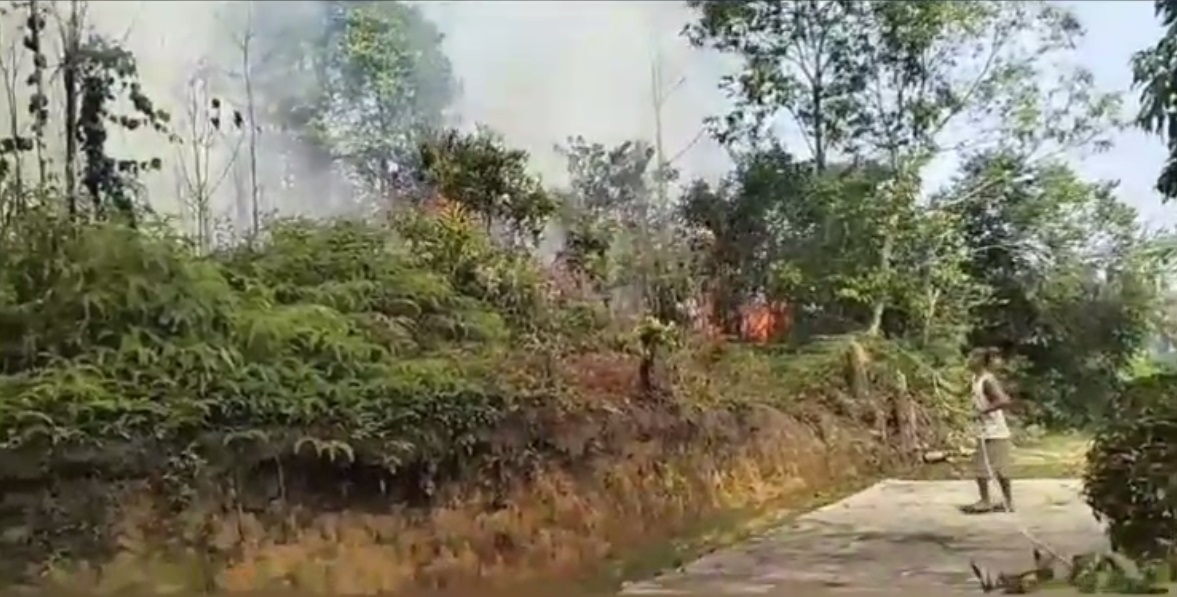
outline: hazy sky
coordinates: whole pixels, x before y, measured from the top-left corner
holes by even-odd
[[[1101,87],[1108,89],[1127,89],[1131,83],[1130,58],[1134,52],[1155,43],[1163,30],[1153,13],[1153,2],[1148,0],[1112,1],[1075,1],[1066,3],[1075,9],[1088,30],[1088,36],[1080,50],[1083,63],[1093,71]],[[1120,135],[1113,151],[1090,158],[1083,163],[1083,172],[1091,177],[1121,180],[1121,198],[1140,209],[1143,220],[1154,226],[1170,226],[1177,222],[1177,203],[1162,205],[1153,186],[1166,154],[1162,139],[1133,130]],[[1137,105],[1136,93],[1126,93],[1126,107],[1134,113]]]
[[[535,166],[550,180],[561,178],[562,160],[551,151],[552,144],[571,134],[583,134],[592,139],[615,143],[627,138],[651,138],[654,126],[649,98],[650,56],[660,46],[669,87],[682,75],[686,80],[667,103],[663,120],[669,155],[688,145],[698,132],[701,117],[722,111],[725,103],[715,88],[715,79],[726,67],[689,48],[675,34],[689,13],[677,2],[497,2],[424,2],[447,34],[447,49],[466,88],[459,111],[474,120],[486,122],[505,133],[510,141],[531,150]],[[1080,60],[1093,71],[1102,90],[1129,90],[1131,53],[1156,41],[1161,31],[1150,0],[1102,1],[1073,0],[1065,3],[1076,9],[1089,32],[1080,49]],[[1085,159],[1080,170],[1090,178],[1121,179],[1121,196],[1139,209],[1144,220],[1154,226],[1177,224],[1177,205],[1162,205],[1152,187],[1165,153],[1161,139],[1133,131],[1120,134],[1113,151]],[[676,163],[690,175],[716,176],[727,167],[720,149],[706,141],[696,144]],[[1136,94],[1126,93],[1126,109],[1135,112]]]
[[[725,111],[726,103],[714,84],[730,63],[691,49],[676,33],[690,15],[682,2],[638,0],[616,1],[458,1],[428,0],[420,3],[446,35],[445,47],[465,91],[454,110],[467,122],[483,122],[504,133],[509,143],[531,151],[534,167],[548,182],[559,184],[564,175],[564,162],[552,146],[573,134],[610,144],[636,138],[652,139],[655,127],[650,95],[652,61],[661,54],[663,87],[675,89],[663,108],[662,120],[667,156],[681,154],[675,164],[688,176],[718,177],[727,167],[726,153],[706,138],[696,142],[704,116]],[[139,58],[148,84],[163,99],[184,81],[193,61],[208,54],[234,54],[214,33],[227,25],[215,18],[215,7],[222,2],[95,2],[92,15],[110,32],[125,38]],[[1129,60],[1133,52],[1154,43],[1162,33],[1149,0],[1098,1],[1070,0],[1089,32],[1080,50],[1080,59],[1093,71],[1102,90],[1127,90],[1130,83]],[[1177,205],[1162,205],[1152,188],[1165,154],[1162,140],[1133,131],[1120,135],[1113,151],[1084,160],[1081,170],[1090,178],[1122,180],[1121,196],[1139,209],[1145,221],[1155,226],[1177,224]],[[1127,109],[1135,112],[1136,98],[1127,94]]]

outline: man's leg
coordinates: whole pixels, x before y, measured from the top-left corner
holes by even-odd
[[[971,508],[978,512],[988,510],[992,505],[989,482],[990,476],[990,467],[987,465],[985,447],[983,440],[978,440],[974,457],[974,476],[977,484],[980,501]]]
[[[982,477],[978,477],[976,480],[980,498],[979,504],[988,506],[987,505],[991,504],[991,500],[989,484],[989,479]]]
[[[1002,476],[998,476],[997,479],[1002,493],[1006,511],[1012,512],[1014,509],[1014,503],[1012,495],[1012,488],[1011,481],[1008,477]]]
[[[987,446],[993,472],[996,477],[1002,493],[1005,508],[1009,511],[1014,510],[1014,502],[1012,494],[1012,485],[1010,477],[1010,470],[1012,454],[1012,441],[1007,438],[987,440]]]

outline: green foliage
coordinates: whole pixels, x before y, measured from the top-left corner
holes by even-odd
[[[699,231],[704,273],[714,282],[718,304],[725,313],[734,313],[739,305],[760,294],[807,307],[794,314],[793,338],[798,341],[814,335],[842,334],[871,328],[875,305],[885,302],[891,305],[887,317],[879,321],[880,331],[921,342],[925,346],[946,344],[936,350],[954,352],[968,326],[968,307],[980,295],[976,283],[962,270],[966,254],[956,218],[942,209],[929,209],[915,201],[910,173],[906,187],[883,166],[830,165],[824,172],[816,172],[813,163],[798,162],[780,147],[740,155],[736,170],[716,187],[697,182],[683,197],[680,214],[687,225]],[[884,231],[876,223],[894,215],[896,224]],[[886,247],[890,268],[882,267]]]
[[[320,224],[303,221],[288,221],[271,226],[269,242],[263,248],[241,247],[225,257],[237,284],[244,288],[271,288],[273,301],[280,305],[315,304],[343,312],[371,316],[390,336],[413,340],[416,350],[453,342],[499,340],[506,337],[505,325],[474,297],[495,298],[485,278],[478,278],[471,265],[481,257],[472,246],[485,249],[485,241],[471,234],[456,249],[461,252],[449,268],[443,268],[433,253],[417,244],[402,248],[392,241],[390,231],[349,221]],[[413,258],[408,251],[415,248],[424,250]],[[443,273],[454,272],[447,278]]]
[[[555,149],[566,158],[569,186],[564,195],[564,209],[557,223],[563,228],[565,240],[562,256],[564,262],[573,273],[586,279],[598,295],[604,295],[620,288],[636,289],[646,304],[662,318],[675,319],[667,305],[673,305],[676,299],[670,297],[680,285],[674,268],[678,263],[664,221],[666,206],[655,204],[654,149],[645,140],[626,141],[612,147],[590,142],[582,137],[574,137]]]
[[[564,250],[565,262],[572,271],[586,277],[600,291],[604,291],[610,281],[611,251],[615,235],[613,226],[586,213],[569,210],[571,213],[564,217],[565,233],[565,246]]]
[[[1177,536],[1177,492],[1172,471],[1177,470],[1177,412],[1172,397],[1177,389],[1177,376],[1167,374],[1136,380],[1129,385],[1114,405],[1116,412],[1099,431],[1087,456],[1087,470],[1084,476],[1085,497],[1098,518],[1106,523],[1113,548],[1135,557],[1168,560],[1172,554],[1172,543]]]
[[[1166,141],[1169,153],[1168,158],[1157,180],[1156,188],[1166,200],[1177,197],[1177,120],[1173,120],[1173,111],[1177,104],[1177,92],[1174,88],[1174,65],[1177,61],[1177,3],[1172,0],[1154,0],[1155,11],[1166,31],[1156,44],[1135,54],[1132,59],[1132,84],[1140,90],[1140,107],[1136,121],[1137,126],[1150,133],[1159,135]]]
[[[820,171],[842,154],[869,158],[940,152],[953,122],[968,121],[972,143],[1007,145],[1031,152],[1046,142],[1070,145],[1099,139],[1105,119],[1117,106],[1115,97],[1093,93],[1091,75],[1082,69],[1063,74],[1057,89],[1043,89],[1040,84],[1049,56],[1063,57],[1084,32],[1072,13],[1048,2],[954,1],[840,2],[807,1],[783,3],[768,1],[732,2],[698,0],[689,3],[699,17],[685,31],[692,43],[740,58],[742,68],[720,84],[736,101],[732,111],[715,124],[723,142],[758,144],[775,115],[785,114],[797,123]],[[1060,94],[1078,101],[1058,101]]]
[[[170,115],[157,107],[141,86],[136,58],[121,43],[92,31],[78,2],[70,3],[68,9],[44,2],[15,3],[2,14],[17,14],[24,23],[19,33],[26,58],[14,53],[10,60],[26,60],[33,66],[26,80],[29,87],[27,112],[31,117],[28,137],[18,132],[17,107],[12,105],[12,136],[0,139],[0,182],[5,183],[0,201],[0,222],[12,211],[22,211],[27,205],[50,197],[63,200],[64,208],[72,218],[96,218],[119,217],[133,222],[142,210],[137,200],[139,175],[162,168],[160,157],[128,158],[113,155],[108,146],[111,126],[130,132],[151,131],[173,138],[168,127]],[[46,38],[49,23],[56,21],[61,44],[59,56],[50,55]],[[49,104],[54,82],[59,81],[62,110],[52,113]],[[58,165],[49,160],[48,148],[59,144],[67,150]],[[61,131],[59,140],[49,136],[50,124]],[[47,69],[51,62],[58,65],[59,73],[50,75]],[[25,168],[25,159],[35,160],[35,168]],[[10,90],[10,101],[16,101],[17,90]]]
[[[766,404],[781,408],[807,401],[824,405],[833,412],[870,424],[890,424],[879,419],[880,413],[886,414],[895,398],[917,398],[918,406],[934,425],[927,431],[934,434],[960,425],[959,395],[966,388],[967,371],[961,356],[941,361],[909,345],[863,334],[822,337],[803,346],[759,348],[733,346],[724,348],[709,373],[716,383],[731,382],[735,393],[725,399]]]
[[[107,147],[108,135],[107,124],[114,123],[128,131],[153,129],[157,133],[168,133],[167,125],[170,119],[167,112],[157,109],[151,99],[145,94],[139,81],[137,64],[134,56],[116,42],[99,36],[92,36],[86,43],[77,45],[64,59],[67,69],[75,69],[72,75],[65,75],[68,95],[77,93],[73,103],[77,114],[65,114],[65,122],[72,124],[78,139],[77,148],[83,158],[79,182],[91,203],[90,212],[98,216],[111,212],[134,218],[137,209],[133,199],[138,174],[160,169],[163,163],[159,157],[145,159],[120,159],[110,156]],[[126,113],[118,112],[113,105],[121,99],[119,91],[124,91],[133,111]],[[66,190],[72,197],[74,181],[68,180],[73,174],[66,168]]]
[[[865,13],[865,4],[852,2],[797,2],[783,5],[769,2],[717,2],[695,1],[688,4],[699,12],[699,19],[687,29],[688,37],[696,46],[707,46],[744,57],[745,72],[725,78],[723,85],[745,102],[723,119],[718,138],[728,143],[762,138],[764,122],[784,106],[788,106],[813,143],[815,161],[824,168],[828,146],[836,146],[848,140],[861,119],[856,95],[866,90],[866,74],[854,56],[863,49],[854,26]],[[787,57],[796,65],[803,55],[811,55],[819,70],[783,68],[778,66],[780,56]],[[801,31],[820,31],[821,35],[809,37]],[[792,46],[799,39],[803,45]],[[747,35],[755,31],[764,35]]]
[[[824,246],[802,256],[802,244],[813,239],[808,226],[813,221],[798,221],[825,206],[812,190],[809,165],[796,163],[780,146],[769,150],[740,156],[736,169],[715,187],[699,180],[686,189],[680,201],[680,217],[687,226],[698,231],[695,250],[701,253],[701,270],[712,282],[719,309],[726,316],[724,323],[729,332],[738,324],[731,316],[741,304],[759,293],[802,299],[802,295],[781,287],[781,278],[771,279],[783,267],[804,268],[803,257],[814,257]],[[785,235],[805,235],[810,238],[796,239]]]
[[[1086,423],[1119,409],[1134,415],[1108,423],[1092,451],[1087,490],[1095,509],[1110,519],[1118,546],[1147,553],[1171,524],[1164,471],[1170,473],[1168,375],[1127,376],[1156,326],[1158,263],[1149,256],[1134,212],[1115,198],[1113,185],[1085,181],[1049,157],[1052,151],[1099,149],[1117,103],[1080,70],[1063,73],[1048,87],[1042,76],[1082,33],[1072,14],[1048,2],[952,1],[690,2],[699,19],[686,29],[692,42],[738,56],[742,67],[723,83],[735,105],[714,131],[732,149],[736,167],[716,184],[690,184],[675,207],[665,201],[667,173],[648,144],[634,140],[611,147],[576,137],[563,148],[571,180],[562,203],[528,170],[530,156],[486,128],[467,134],[445,129],[443,110],[457,92],[437,29],[412,3],[357,1],[251,5],[260,15],[252,62],[264,114],[326,169],[342,164],[365,196],[388,202],[427,197],[440,213],[397,210],[388,222],[280,220],[251,243],[204,255],[160,225],[132,229],[123,218],[82,223],[73,200],[75,185],[91,194],[94,214],[132,214],[131,175],[152,164],[112,161],[102,153],[106,122],[163,130],[166,119],[136,87],[133,56],[106,41],[78,46],[61,71],[76,89],[78,181],[14,186],[71,202],[68,210],[28,203],[3,213],[0,248],[0,449],[53,458],[78,447],[109,452],[126,445],[157,470],[179,451],[238,469],[295,455],[385,472],[476,462],[489,451],[486,433],[507,418],[567,396],[552,365],[558,357],[610,341],[641,358],[640,383],[651,397],[666,378],[686,398],[786,407],[803,400],[884,432],[905,425],[895,406],[914,397],[933,430],[960,425],[957,402],[966,389],[960,355],[968,343],[1003,345],[1018,359],[1021,389],[1050,421]],[[727,332],[739,332],[750,300],[789,306],[790,345],[691,352],[687,307],[713,302]],[[565,297],[531,254],[557,212],[564,232],[563,263],[593,290]],[[958,130],[967,129],[972,157],[950,187],[924,196],[926,166],[961,145]],[[618,339],[607,337],[614,297],[628,291],[641,297],[643,316]],[[799,124],[811,157],[764,138],[767,124],[783,113]],[[0,146],[14,160],[45,145],[15,138]],[[529,434],[511,454],[494,454],[495,464],[535,456]],[[122,117],[109,108],[124,83],[136,114]],[[44,131],[44,106],[36,99],[34,131]],[[306,11],[300,29],[282,29],[295,20],[284,12]],[[522,372],[511,369],[516,353],[528,353]]]
[[[780,114],[793,118],[807,140],[813,175],[795,168],[789,182],[766,194],[780,205],[775,237],[792,237],[777,250],[786,259],[771,259],[778,295],[814,306],[816,330],[849,331],[863,326],[871,332],[921,338],[926,344],[952,345],[967,331],[969,311],[985,292],[962,269],[968,256],[954,216],[921,202],[922,173],[927,163],[961,144],[952,138],[955,123],[968,123],[971,148],[1004,147],[1023,155],[1098,144],[1116,105],[1116,97],[1093,92],[1090,74],[1080,70],[1064,74],[1056,88],[1044,89],[1039,83],[1045,56],[1064,55],[1082,32],[1071,13],[1045,2],[690,2],[699,18],[685,32],[693,43],[737,56],[742,68],[720,84],[735,100],[723,123],[713,122],[722,141],[767,153],[761,132]],[[829,283],[826,301],[798,295]],[[844,256],[839,268],[828,261],[835,255]]]
[[[325,112],[318,116],[317,126],[336,154],[343,156],[370,185],[379,182],[378,189],[386,193],[396,189],[393,168],[412,156],[411,139],[426,128],[439,126],[441,112],[452,100],[456,89],[448,59],[440,48],[442,37],[434,25],[421,15],[420,8],[403,2],[328,2],[327,49],[327,69],[338,75],[337,84],[329,93],[338,94]]]
[[[1156,329],[1161,309],[1156,261],[1148,257],[1135,210],[1113,197],[1113,185],[1083,182],[1067,165],[1049,162],[1034,164],[1021,157],[1005,153],[978,156],[965,165],[964,173],[948,196],[957,198],[949,207],[961,223],[968,255],[967,273],[991,291],[989,299],[975,305],[971,311],[975,324],[969,336],[973,345],[998,346],[1022,358],[1020,393],[1036,408],[1034,415],[1051,424],[1089,424],[1104,415],[1125,371]]]
[[[566,157],[570,183],[570,199],[575,206],[600,218],[616,220],[637,217],[639,204],[647,197],[648,174],[654,154],[653,148],[643,141],[627,141],[609,149],[599,143],[590,143],[582,137],[574,137],[568,140],[566,146],[557,148]]]
[[[477,133],[466,135],[450,130],[420,146],[421,164],[426,182],[446,199],[463,207],[481,218],[488,232],[495,222],[505,222],[516,238],[535,244],[548,219],[556,211],[556,204],[537,179],[527,171],[528,155],[525,151],[506,147],[499,136],[482,127]]]
[[[736,149],[737,168],[717,187],[697,183],[682,198],[684,221],[700,236],[704,268],[731,331],[738,307],[759,294],[794,305],[792,339],[865,330],[908,343],[943,360],[966,344],[1001,346],[1022,362],[1019,392],[1038,407],[1034,414],[1052,423],[1086,424],[1102,416],[1130,364],[1157,328],[1159,266],[1151,257],[1135,211],[1114,196],[1115,184],[1084,181],[1056,158],[1064,151],[1105,148],[1106,134],[1117,124],[1118,95],[1096,92],[1090,74],[1081,68],[1047,75],[1043,65],[1067,58],[1084,29],[1069,10],[1047,2],[690,2],[697,18],[684,31],[693,44],[727,53],[741,62],[738,70],[719,84],[733,100],[732,111],[712,123],[720,140]],[[946,152],[963,150],[972,157],[953,184],[924,197],[924,168]],[[805,138],[808,161],[772,142],[768,127],[782,116],[791,119]],[[958,139],[956,122],[967,127],[968,139]]]
[[[534,329],[539,325],[545,299],[543,292],[543,275],[530,255],[495,245],[477,226],[474,221],[457,212],[434,217],[408,211],[396,219],[395,228],[415,263],[438,275],[465,296],[475,298],[483,304],[493,306],[518,328]]]
[[[237,11],[253,11],[256,30],[241,33],[255,40],[250,67],[255,74],[257,95],[268,100],[257,108],[263,111],[262,118],[300,142],[303,150],[316,167],[299,184],[311,185],[328,162],[344,165],[358,184],[360,195],[383,202],[412,185],[417,169],[417,148],[428,132],[444,125],[443,113],[459,92],[449,60],[442,49],[443,36],[417,5],[408,2],[359,0],[319,0],[291,5],[252,1],[231,6],[229,20],[246,21]]]
[[[292,453],[307,442],[332,443],[354,460],[392,470],[413,459],[444,456],[474,441],[471,434],[497,416],[505,399],[491,387],[484,357],[510,333],[501,318],[479,297],[467,295],[392,240],[391,231],[355,223],[314,224],[296,221],[277,224],[266,243],[203,259],[164,229],[134,230],[117,223],[78,227],[54,218],[28,217],[4,237],[0,260],[0,363],[1,367],[0,444],[5,450],[43,449],[52,454],[72,447],[144,442],[142,450],[162,445],[161,458],[210,433],[225,440],[245,434],[257,441],[257,452],[234,467]]]

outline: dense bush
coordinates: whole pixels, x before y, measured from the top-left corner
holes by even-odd
[[[541,275],[531,261],[489,242],[474,224],[459,217],[407,215],[390,225],[290,220],[273,225],[263,240],[204,257],[166,228],[135,229],[116,222],[75,225],[41,213],[13,220],[0,251],[0,450],[53,455],[83,446],[127,457],[113,446],[133,445],[134,461],[155,469],[178,451],[199,447],[200,455],[242,467],[307,450],[390,471],[408,464],[472,455],[480,432],[491,428],[522,401],[560,394],[559,384],[542,381],[553,354],[587,348],[584,338],[596,335],[624,351],[640,352],[638,338],[599,335],[609,318],[586,304],[547,305]],[[800,353],[742,356],[713,371],[715,379],[699,379],[702,400],[727,375],[747,387],[755,370],[766,391],[727,396],[737,401],[778,403],[806,397],[811,389],[865,363],[847,363],[843,356],[854,343],[836,342]],[[928,382],[926,371],[889,360],[861,382],[887,387]],[[693,365],[690,351],[669,363],[681,375]],[[520,376],[510,372],[510,353],[531,355],[517,360]],[[891,370],[910,372],[904,379],[881,379]],[[223,448],[236,443],[251,446],[247,453]],[[782,378],[793,381],[770,392]]]
[[[49,217],[17,220],[0,246],[0,449],[57,450],[117,443],[139,445],[135,458],[166,457],[171,449],[249,441],[254,461],[309,448],[388,468],[436,451],[452,452],[471,442],[473,430],[491,423],[511,396],[525,394],[496,386],[496,349],[508,344],[512,331],[488,300],[504,300],[503,284],[456,287],[457,272],[441,268],[437,256],[410,254],[389,228],[346,222],[319,224],[293,221],[274,226],[264,243],[204,258],[164,229],[138,230],[116,223],[74,226]]]
[[[1177,375],[1157,375],[1132,382],[1116,404],[1116,416],[1108,420],[1099,431],[1087,455],[1087,467],[1084,477],[1084,490],[1087,501],[1099,519],[1107,524],[1109,537],[1115,549],[1134,556],[1152,558],[1169,556],[1177,533],[1177,434],[1177,406],[1172,399],[1177,388]]]

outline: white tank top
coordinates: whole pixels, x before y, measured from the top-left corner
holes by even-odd
[[[980,427],[980,437],[987,439],[1004,439],[1012,437],[1003,410],[996,410],[981,416]],[[978,411],[989,408],[991,404],[984,389],[985,381],[992,379],[992,375],[987,372],[974,376],[972,387],[973,399]]]

